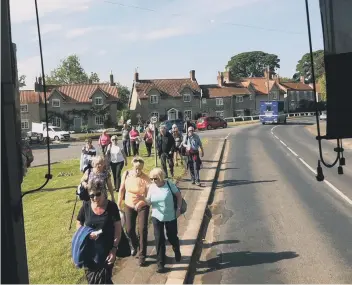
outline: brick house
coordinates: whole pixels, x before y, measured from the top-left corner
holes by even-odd
[[[200,85],[202,92],[202,100],[201,105],[202,115],[205,116],[229,117],[238,116],[250,115],[255,107],[255,102],[253,94],[246,88],[242,84],[231,82],[226,82],[224,79],[224,75],[222,72],[218,72],[217,81],[219,82],[216,84]]]
[[[201,90],[196,79],[194,70],[191,70],[188,78],[170,79],[139,79],[139,72],[135,72],[132,90],[129,105],[132,117],[131,118],[133,124],[137,123],[140,119],[142,122],[150,120],[152,116],[158,117],[160,121],[176,119],[183,119],[187,117],[191,119],[196,119],[196,117],[201,115]]]
[[[47,108],[50,122],[55,126],[61,127],[65,130],[81,131],[84,126],[90,129],[98,129],[108,125],[115,127],[116,123],[117,110],[119,102],[118,95],[118,90],[113,80],[113,76],[110,74],[110,83],[95,83],[89,82],[86,84],[73,84],[58,86],[47,86]],[[20,91],[20,96],[21,128],[27,131],[31,129],[32,122],[40,122],[45,120],[44,96],[43,87],[41,81],[41,77],[35,83],[35,90],[24,90]]]

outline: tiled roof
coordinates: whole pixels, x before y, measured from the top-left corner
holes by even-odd
[[[267,95],[268,94],[267,79],[263,77],[264,78],[260,78],[256,77],[254,78],[244,78],[241,80],[243,87],[248,87],[249,83],[252,83],[253,87],[260,93]],[[275,80],[271,80],[273,79],[269,80],[269,92],[275,84]]]
[[[228,97],[239,95],[247,95],[251,94],[247,88],[232,86],[220,86],[216,84],[212,84],[208,85],[200,85],[200,86],[203,91],[203,97],[207,98]]]
[[[200,92],[200,88],[197,82],[193,81],[189,78],[182,79],[162,79],[140,80],[135,83],[135,87],[138,94],[139,98],[148,98],[148,92],[154,88],[162,94],[168,95],[173,97],[177,97],[181,96],[180,92],[185,88],[190,88],[194,92]]]
[[[301,82],[280,82],[280,85],[285,88],[284,89],[301,90],[307,90],[311,91],[312,89],[309,85]]]
[[[58,86],[51,86],[47,93],[47,99],[56,91],[63,97],[66,103],[91,103],[91,97],[96,91],[100,89],[105,95],[108,102],[114,102],[118,100],[118,90],[116,86],[112,86],[108,83],[101,83],[94,84],[77,84]],[[20,92],[20,101],[22,104],[39,103],[44,102],[44,92],[36,92],[32,90],[24,90]]]
[[[33,90],[20,90],[20,103],[23,104],[30,104],[41,103],[43,102],[44,94],[43,92],[36,92]],[[47,92],[47,96],[49,95]]]

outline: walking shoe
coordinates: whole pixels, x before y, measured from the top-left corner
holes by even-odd
[[[195,180],[192,180],[191,184],[195,184]]]
[[[145,258],[139,258],[139,265],[140,267],[144,267],[146,264]]]
[[[132,247],[131,254],[132,256],[136,256],[137,252],[137,249],[133,248]]]
[[[198,180],[195,184],[198,186],[202,185],[201,184]]]
[[[164,273],[165,272],[165,268],[163,264],[158,264],[157,273]]]
[[[180,249],[178,249],[174,251],[175,253],[175,260],[176,262],[180,262],[181,260],[181,254]]]

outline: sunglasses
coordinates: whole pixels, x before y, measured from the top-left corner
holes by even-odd
[[[137,159],[133,160],[134,163],[143,163],[143,160]]]
[[[92,194],[89,195],[90,199],[93,199],[95,197],[99,197],[103,194],[100,192],[96,192],[98,193]]]
[[[157,178],[152,177],[154,178],[152,178],[151,176],[150,180],[153,181],[157,181],[159,179]]]

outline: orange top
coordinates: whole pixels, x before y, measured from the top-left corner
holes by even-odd
[[[123,179],[125,183],[126,194],[125,195],[125,205],[126,205],[133,208],[138,204],[138,208],[145,205],[146,203],[137,197],[137,194],[142,195],[146,197],[147,196],[148,186],[151,182],[148,176],[144,173],[143,173],[138,177],[134,175],[134,171],[132,170],[131,172],[130,170],[125,180],[125,175],[123,175]]]

